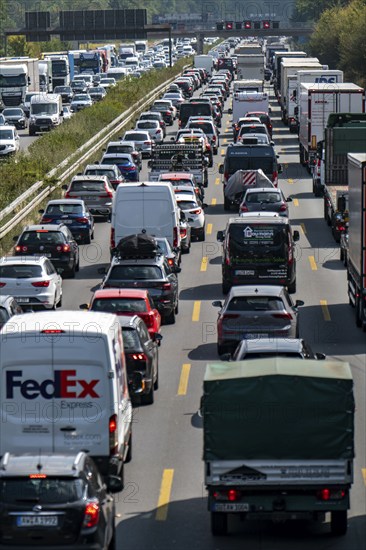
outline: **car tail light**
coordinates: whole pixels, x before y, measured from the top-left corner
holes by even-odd
[[[331,500],[339,500],[343,499],[346,495],[346,491],[343,489],[335,489],[323,488],[317,492],[317,496],[318,500],[326,501]]]
[[[226,321],[227,320],[236,319],[240,317],[240,315],[238,314],[231,314],[225,313],[222,317],[222,319]]]
[[[227,492],[227,497],[228,501],[232,502],[237,501],[240,497],[240,493],[238,490],[234,489],[229,489]]]
[[[162,290],[171,290],[171,285],[172,287],[171,283],[163,283],[162,288]]]
[[[147,145],[151,145],[151,141],[145,141],[144,144]]]
[[[84,513],[83,528],[90,528],[94,527],[98,524],[100,511],[99,504],[96,502],[87,502]]]
[[[69,244],[66,244],[62,245],[58,245],[56,248],[57,251],[62,252],[70,252],[70,246]]]
[[[244,204],[240,206],[240,212],[247,212],[249,211],[248,207]]]
[[[279,313],[272,313],[272,317],[279,319],[289,320],[293,320],[293,316],[288,312],[283,312]]]
[[[113,198],[113,192],[107,189],[107,187],[105,187],[105,192],[106,192],[105,194],[101,194],[100,197],[107,198],[105,197],[112,198]]]
[[[46,218],[42,217],[41,221],[42,225],[44,222],[45,224],[50,223],[53,221],[51,218]]]
[[[279,211],[281,212],[285,212],[287,210],[287,206],[284,204],[280,206]]]
[[[134,166],[125,166],[123,167],[125,171],[133,171],[137,168]]]
[[[118,433],[117,414],[112,414],[114,415],[110,416],[109,423],[109,439],[110,455],[116,454],[118,450]]]
[[[158,134],[161,134],[162,132],[162,131],[160,128],[156,130],[157,135]]]
[[[142,361],[146,362],[147,357],[146,356],[144,353],[130,353],[126,355],[128,356],[128,357],[136,361]]]
[[[43,287],[45,288],[49,286],[50,282],[50,281],[45,280],[47,281],[41,281],[30,283],[35,287]]]
[[[79,223],[80,223],[84,224],[89,222],[87,221],[89,221],[87,217],[79,217],[75,219],[77,220],[76,221]]]
[[[185,238],[187,235],[187,229],[185,228],[180,228],[180,235],[181,239]]]
[[[19,245],[15,246],[15,251],[18,252],[27,252],[28,248],[27,246],[22,246]]]
[[[174,260],[172,258],[168,258],[167,261],[168,265],[170,266],[174,266]]]
[[[177,248],[178,246],[178,227],[174,227],[173,230],[173,248]]]
[[[224,172],[224,179],[227,181],[229,178],[229,173],[228,172]]]
[[[111,228],[110,237],[110,248],[115,248],[115,232],[114,228]]]
[[[149,313],[141,315],[141,317],[144,321],[148,329],[149,328],[153,328],[154,324],[154,316],[152,312],[150,313]]]
[[[6,286],[6,283],[2,282],[0,282],[0,288],[4,288],[2,287]]]
[[[71,195],[69,191],[67,191],[64,196],[64,198],[71,198]],[[77,197],[72,197],[75,198]]]
[[[199,209],[193,210],[190,212],[197,215],[200,214],[202,211],[202,209],[198,208]]]

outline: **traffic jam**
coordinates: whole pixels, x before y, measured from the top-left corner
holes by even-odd
[[[161,97],[139,113],[131,127],[104,146],[101,157],[85,164],[62,188],[62,194],[38,210],[38,222],[20,226],[11,251],[0,259],[0,398],[2,417],[0,428],[0,544],[3,549],[68,547],[99,550],[164,548],[236,549],[247,543],[250,549],[329,547],[361,549],[364,544],[366,481],[364,383],[366,314],[365,273],[366,132],[365,91],[356,84],[343,81],[343,75],[295,48],[287,38],[247,39],[232,36],[205,54],[194,55],[192,64],[167,85]]]

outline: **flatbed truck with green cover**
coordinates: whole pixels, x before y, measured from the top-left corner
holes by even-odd
[[[214,535],[227,535],[229,514],[239,514],[242,519],[267,519],[277,522],[299,519],[324,521],[326,513],[330,512],[331,534],[339,536],[347,532],[347,511],[350,506],[350,491],[353,480],[354,436],[354,402],[352,374],[348,363],[328,360],[322,361],[275,357],[234,362],[219,362],[208,364],[205,372],[201,410],[203,421],[204,443],[203,453],[205,484],[208,491],[208,509],[211,514],[211,530]]]

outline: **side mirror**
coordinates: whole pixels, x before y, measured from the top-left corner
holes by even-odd
[[[172,266],[171,270],[172,270],[173,273],[180,273],[182,271],[181,267],[176,266]]]
[[[292,202],[293,200],[291,196],[290,196],[286,198],[286,202]]]
[[[270,145],[273,146],[275,145],[274,141],[270,141]]]
[[[215,308],[216,307],[222,308],[222,302],[220,300],[216,300],[212,302],[212,304]]]
[[[152,161],[149,160],[147,164],[148,167],[151,168],[152,168]]]
[[[79,304],[79,309],[82,310],[89,310],[89,304],[85,303],[80,305]]]
[[[229,108],[228,110],[228,114],[231,115],[233,113],[232,108]]]
[[[300,235],[298,230],[294,230],[293,235],[293,241],[296,242],[300,240]]]
[[[283,172],[283,168],[281,164],[278,164],[277,170],[279,174]]]
[[[83,175],[83,173],[82,172],[78,172],[77,175]]]
[[[202,203],[202,207],[203,209],[208,208],[208,204],[204,203]]]
[[[304,301],[302,300],[296,300],[295,305],[296,309],[298,307],[300,307],[304,305]]]
[[[19,237],[20,236],[14,236],[13,239],[14,242],[18,242],[17,241]]]
[[[224,173],[224,166],[225,165],[221,164],[219,166],[219,173],[222,174]]]
[[[113,475],[109,475],[107,481],[107,488],[110,493],[114,494],[122,491],[124,487],[122,479],[120,477]]]
[[[63,185],[61,188],[61,189],[66,190],[68,189],[68,186],[67,185]]]
[[[224,241],[224,231],[221,230],[217,232],[217,237],[216,235],[217,241],[222,242]]]
[[[40,209],[38,212],[38,213],[43,214],[45,212],[44,209]]]
[[[230,353],[225,353],[220,356],[220,360],[223,361],[231,361],[232,357]]]
[[[161,340],[162,342],[163,336],[159,333],[154,333],[153,336],[153,340],[159,343],[157,344],[160,345]]]
[[[97,274],[106,275],[107,273],[107,269],[104,267],[100,267],[102,268],[98,268],[97,272],[99,273]]]
[[[63,109],[60,113],[60,116],[63,117],[64,115]]]
[[[315,353],[316,359],[320,360],[324,360],[326,359],[326,355],[323,353],[317,353],[319,352]]]

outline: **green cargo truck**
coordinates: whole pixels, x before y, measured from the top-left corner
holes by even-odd
[[[205,465],[205,484],[208,491],[208,508],[211,514],[211,530],[214,535],[225,535],[228,530],[228,514],[238,514],[244,519],[270,519],[276,523],[292,519],[313,519],[324,522],[326,512],[331,512],[330,526],[333,535],[344,535],[347,530],[347,511],[350,506],[350,490],[353,480],[354,436],[354,404],[352,375],[348,363],[336,361],[319,361],[277,357],[233,362],[218,362],[207,365],[204,381],[201,408],[204,436],[203,458]]]

